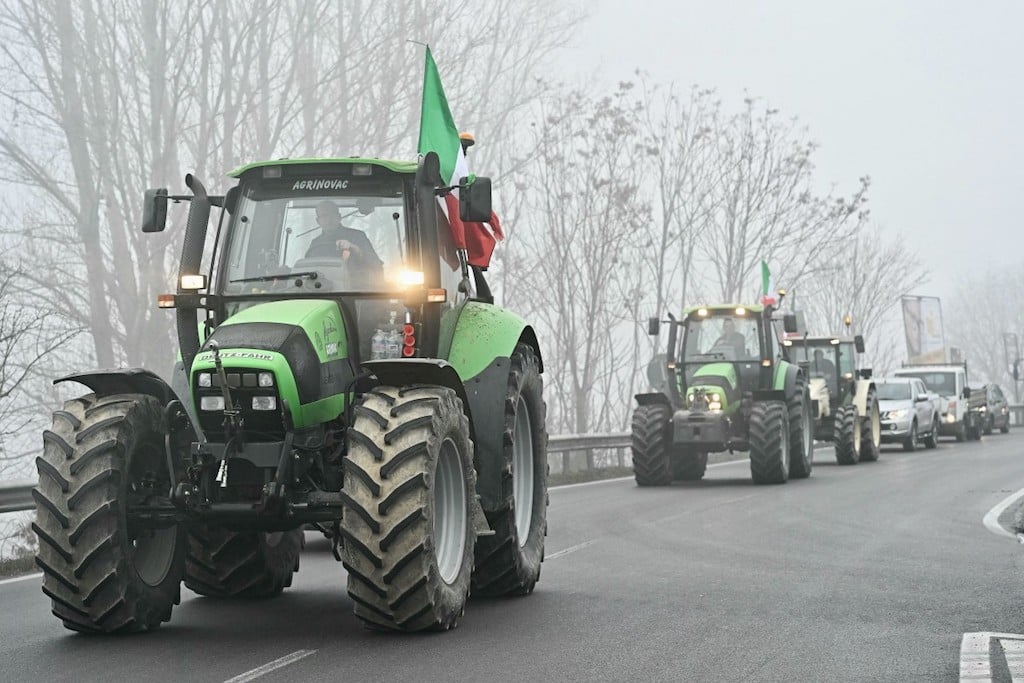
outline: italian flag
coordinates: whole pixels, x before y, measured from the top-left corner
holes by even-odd
[[[432,53],[427,46],[425,56],[425,65],[418,150],[422,156],[432,151],[438,155],[442,180],[446,186],[456,185],[461,178],[470,176],[470,171]],[[459,217],[458,188],[442,197],[441,207],[448,219],[455,248],[466,250],[468,264],[487,269],[497,239],[503,239],[503,233],[497,217],[492,211],[489,229],[480,223],[463,223]]]
[[[762,281],[763,301],[764,305],[774,305],[777,303],[776,292],[777,290],[776,285],[766,261],[762,259],[761,266]]]

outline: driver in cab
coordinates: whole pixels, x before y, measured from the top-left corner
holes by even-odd
[[[374,271],[382,268],[383,264],[366,235],[363,231],[342,226],[338,205],[328,200],[323,200],[316,205],[316,222],[322,230],[321,234],[312,240],[305,254],[305,258],[340,258],[347,264],[365,271]]]
[[[726,318],[723,323],[721,336],[714,343],[713,348],[722,348],[734,350],[735,358],[746,358],[746,343],[744,335],[736,330],[735,321],[730,318]]]

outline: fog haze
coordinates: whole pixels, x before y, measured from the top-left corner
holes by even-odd
[[[905,239],[931,273],[931,282],[920,291],[948,298],[972,266],[1015,264],[1024,252],[1016,200],[1024,193],[1020,163],[1024,150],[1020,119],[1022,113],[1020,28],[1024,23],[1024,5],[1013,2],[955,3],[897,2],[834,3],[790,0],[770,3],[621,3],[602,0],[591,7],[591,15],[574,48],[562,54],[564,68],[573,73],[588,73],[609,84],[630,77],[638,67],[656,80],[715,87],[727,102],[737,102],[746,92],[802,122],[821,145],[817,158],[819,182],[849,188],[865,173],[872,177],[869,206],[874,220]]]

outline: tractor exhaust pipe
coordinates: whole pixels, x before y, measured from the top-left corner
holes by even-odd
[[[185,178],[186,185],[193,193],[188,216],[178,274],[177,294],[192,293],[180,288],[182,275],[195,275],[199,274],[208,226],[211,204],[203,183],[192,174],[187,174]],[[178,341],[186,376],[190,375],[192,363],[200,347],[197,308],[178,308],[176,318]]]

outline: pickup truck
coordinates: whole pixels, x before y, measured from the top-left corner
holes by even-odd
[[[881,443],[902,443],[904,450],[915,451],[921,442],[929,449],[936,448],[940,429],[941,399],[936,393],[929,392],[921,380],[913,377],[889,377],[876,380],[876,387],[881,415]]]
[[[937,364],[935,365],[910,365],[896,370],[893,374],[899,377],[913,377],[922,380],[928,390],[938,394],[940,398],[940,422],[939,435],[944,436],[953,436],[958,441],[981,439],[984,421],[982,408],[986,403],[986,393],[983,389],[972,391],[968,386],[966,364]]]

